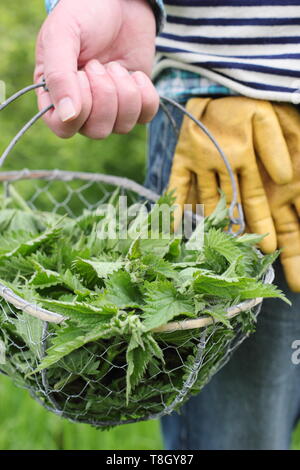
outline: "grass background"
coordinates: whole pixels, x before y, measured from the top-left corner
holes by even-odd
[[[26,391],[16,388],[6,377],[0,376],[0,450],[21,449],[88,449],[162,449],[162,443],[158,421],[124,426],[108,432],[102,432],[87,425],[79,425],[68,422],[46,411],[38,404],[32,400]],[[146,137],[144,127],[139,126],[128,136],[113,136],[103,141],[92,141],[79,135],[69,140],[62,140],[55,137],[42,122],[38,122],[16,147],[5,165],[4,170],[16,170],[24,168],[39,169],[58,169],[98,172],[128,177],[143,183],[145,173]],[[1,43],[0,66],[0,80],[5,81],[7,97],[32,82],[34,59],[35,38],[45,15],[43,0],[36,2],[0,2],[0,39]],[[36,111],[36,101],[34,92],[8,108],[0,116],[0,149],[3,150],[15,133]]]
[[[6,377],[0,376],[0,450],[79,449],[87,450],[102,449],[110,450],[135,449],[162,449],[162,441],[158,422],[148,422],[124,426],[103,433],[87,425],[73,424],[47,412],[31,399],[26,391],[16,388]],[[35,169],[39,168],[48,169],[58,168],[68,170],[94,171],[128,177],[143,182],[145,171],[145,129],[139,126],[128,136],[113,136],[102,142],[88,140],[81,136],[77,136],[67,141],[56,138],[40,121],[28,134],[16,148],[5,166],[6,170],[17,170],[25,167]],[[43,0],[36,2],[0,2],[0,38],[1,44],[0,67],[0,79],[5,82],[8,96],[31,82],[34,63],[34,49],[36,35],[45,15]],[[0,114],[0,145],[2,150],[23,123],[36,112],[36,101],[33,93]],[[293,448],[300,448],[300,426],[294,435]]]

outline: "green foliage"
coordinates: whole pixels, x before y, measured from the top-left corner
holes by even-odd
[[[26,229],[22,227],[22,211],[16,209],[10,213],[10,223],[2,227],[0,265],[1,280],[19,295],[65,317],[64,324],[50,326],[45,356],[42,343],[43,333],[40,321],[25,314],[14,316],[8,311],[1,323],[0,336],[8,361],[3,370],[20,383],[40,386],[41,372],[47,370],[49,385],[59,394],[56,400],[71,413],[103,415],[102,421],[120,420],[124,414],[127,419],[161,411],[163,404],[171,404],[190,370],[197,350],[198,339],[194,332],[177,332],[175,348],[165,347],[175,341],[175,336],[157,335],[154,330],[174,319],[181,320],[205,315],[222,325],[224,335],[219,340],[225,347],[233,335],[232,331],[240,322],[245,330],[251,330],[254,321],[251,315],[232,320],[226,319],[226,309],[244,299],[260,297],[285,297],[275,286],[263,284],[261,277],[274,257],[264,258],[253,248],[254,238],[245,237],[238,240],[231,235],[222,231],[223,221],[216,216],[211,216],[214,223],[205,224],[204,244],[196,250],[195,245],[172,235],[166,239],[163,224],[159,224],[154,239],[143,237],[152,230],[152,215],[159,214],[159,205],[142,221],[140,235],[135,231],[134,240],[126,240],[126,245],[119,239],[102,238],[103,228],[110,220],[110,213],[98,217],[97,212],[86,212],[76,219],[58,218],[46,213],[42,214],[43,224],[35,224],[35,215],[26,211]],[[209,351],[209,364],[199,376],[194,390],[201,388],[216,366],[215,361],[221,359],[223,350],[213,339]],[[81,396],[84,390],[85,399],[80,401],[69,399],[64,403],[65,397]],[[158,204],[172,204],[172,199],[164,196]],[[131,219],[126,229],[132,230]],[[111,410],[108,417],[105,411],[109,406]]]
[[[146,304],[143,309],[144,328],[149,331],[165,324],[176,317],[180,316],[187,317],[196,317],[193,299],[189,295],[180,293],[171,281],[165,280],[163,281],[156,281],[146,284]]]
[[[31,398],[27,391],[16,387],[7,377],[1,376],[0,401],[4,404],[0,408],[0,450],[7,450],[111,450],[145,450],[162,449],[162,444],[159,423],[155,421],[150,421],[117,427],[109,431],[103,432],[86,424],[76,424],[62,419],[54,414],[47,411]]]

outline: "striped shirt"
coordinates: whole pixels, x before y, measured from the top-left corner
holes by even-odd
[[[194,72],[209,80],[214,84],[218,84],[230,89],[235,93],[255,98],[291,102],[296,104],[300,102],[300,0],[163,0],[167,16],[164,29],[157,39],[157,60],[154,71],[154,79],[167,69],[179,69]]]

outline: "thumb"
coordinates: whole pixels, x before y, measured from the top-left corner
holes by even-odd
[[[52,101],[60,119],[63,123],[77,118],[81,111],[82,103],[77,71],[78,71],[78,59],[80,51],[80,34],[72,24],[68,24],[57,16],[47,18],[50,20],[44,24],[44,29],[41,36],[43,53],[43,60],[44,76],[50,95]]]

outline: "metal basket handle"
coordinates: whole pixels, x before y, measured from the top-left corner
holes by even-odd
[[[165,103],[170,104],[181,111],[185,115],[189,117],[206,135],[211,141],[216,148],[225,165],[231,181],[233,196],[229,209],[229,214],[230,222],[228,231],[236,236],[243,232],[245,228],[244,216],[242,207],[238,200],[238,192],[236,183],[232,169],[228,159],[214,137],[202,122],[197,119],[181,105],[172,99],[160,95],[160,103],[161,107],[169,119],[177,135],[178,135],[179,131],[174,120]],[[11,141],[3,153],[0,158],[0,166],[1,168],[6,159],[17,143],[28,130],[45,114],[55,106],[51,104],[39,112],[28,121],[15,136]],[[48,92],[45,81],[28,86],[14,94],[0,105],[0,112],[20,97],[33,90],[42,87]],[[233,232],[232,225],[239,226],[239,229]],[[234,215],[236,209],[239,216],[235,217]]]

